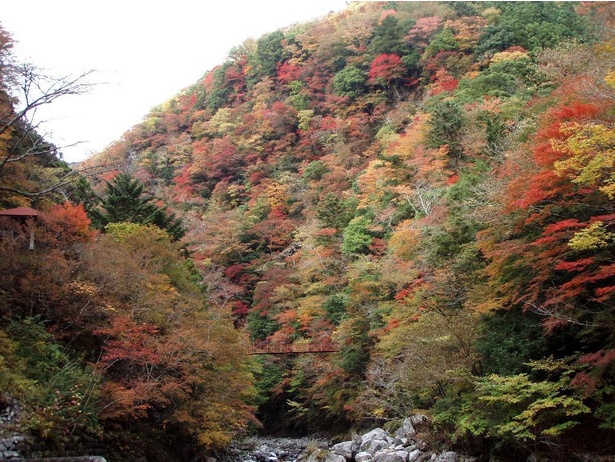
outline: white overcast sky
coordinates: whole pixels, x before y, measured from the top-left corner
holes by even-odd
[[[293,24],[325,16],[330,11],[341,11],[347,4],[346,0],[213,0],[107,0],[101,1],[73,0],[20,0],[3,3],[0,9],[0,22],[5,30],[12,34],[15,43],[13,54],[21,61],[29,62],[55,76],[76,75],[89,70],[96,70],[93,80],[106,83],[96,85],[85,95],[67,96],[53,103],[37,114],[37,119],[46,121],[43,129],[48,138],[60,147],[80,142],[77,146],[62,148],[65,159],[70,162],[82,160],[103,149],[140,121],[155,106],[164,102],[199,79],[205,72],[224,62],[231,48],[242,43],[247,38],[257,38],[264,34]]]

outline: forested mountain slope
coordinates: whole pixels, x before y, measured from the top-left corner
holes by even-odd
[[[88,183],[88,174],[104,174],[106,167],[71,169],[61,158],[57,147],[45,141],[30,122],[36,108],[62,96],[78,93],[85,88],[79,79],[63,78],[49,80],[32,65],[21,65],[11,53],[12,36],[0,29],[0,460],[15,459],[14,442],[22,441],[18,448],[22,457],[102,455],[113,461],[168,461],[201,458],[222,447],[251,426],[259,425],[254,416],[254,387],[247,340],[233,326],[231,314],[209,302],[201,282],[202,277],[177,240],[185,232],[180,222],[150,195],[129,173],[115,174],[114,184],[100,201]],[[92,224],[105,228],[102,235]],[[90,208],[91,220],[84,205]]]
[[[590,450],[612,455],[614,415],[615,170],[613,8],[611,3],[491,2],[352,2],[347,11],[247,41],[231,50],[227,61],[204,75],[200,81],[160,106],[87,164],[105,164],[124,172],[123,182],[139,181],[157,200],[156,206],[171,214],[163,228],[181,218],[182,231],[164,245],[185,247],[192,276],[206,300],[205,327],[194,321],[193,302],[176,300],[175,290],[194,291],[163,264],[155,281],[128,286],[147,301],[136,315],[97,314],[85,328],[94,343],[104,334],[127,356],[102,348],[102,400],[112,407],[114,392],[123,400],[147,390],[152,402],[125,415],[101,412],[108,426],[139,424],[143,430],[162,420],[156,409],[173,410],[172,429],[211,448],[249,421],[250,409],[229,419],[228,411],[256,385],[251,402],[266,431],[346,431],[406,416],[417,408],[431,416],[441,445],[457,445],[468,453],[520,460],[535,451],[552,457]],[[161,346],[173,344],[176,328],[192,341],[203,341],[213,327],[222,331],[189,354],[208,351],[214,368],[189,372],[190,390],[180,396],[190,411],[176,405],[173,393],[136,374],[132,383],[122,383],[115,361],[139,362],[154,350],[135,349],[151,331],[161,335]],[[158,245],[152,218],[140,218],[141,225],[112,224],[90,245]],[[245,362],[248,337],[254,347],[326,345],[339,351],[327,354],[259,356]],[[79,259],[88,284],[101,283],[106,262]],[[103,196],[119,186],[113,170],[91,186]],[[84,192],[80,199],[95,219],[110,202],[98,202]],[[216,403],[194,404],[214,374]],[[220,427],[188,431],[200,419],[225,423]],[[230,368],[207,347],[237,355]],[[245,387],[226,398],[223,384],[245,382]],[[135,296],[121,299],[128,310]],[[78,297],[92,286],[79,286]]]

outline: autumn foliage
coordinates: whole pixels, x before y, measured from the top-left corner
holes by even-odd
[[[15,322],[27,318],[43,324],[54,345],[63,345],[95,379],[87,411],[97,424],[83,427],[82,433],[108,432],[134,451],[117,460],[165,460],[164,444],[179,441],[193,458],[205,457],[240,435],[260,428],[273,432],[343,431],[402,418],[419,409],[433,417],[434,439],[475,456],[511,460],[552,456],[553,447],[574,455],[596,449],[578,432],[581,424],[603,441],[612,441],[615,356],[613,338],[615,214],[613,109],[615,85],[612,39],[590,25],[609,8],[565,3],[366,2],[314,22],[277,31],[232,49],[227,61],[159,107],[96,158],[119,165],[140,190],[132,206],[143,202],[176,213],[187,233],[174,241],[153,220],[108,220],[94,233],[88,220],[111,201],[104,186],[114,184],[110,176],[91,182],[92,193],[70,203],[58,200],[37,204],[47,213],[41,222],[9,222],[16,236],[25,236],[33,225],[42,246],[36,253],[22,253],[18,239],[1,241],[5,252],[0,280],[3,317]],[[293,356],[249,356],[250,348],[307,348],[326,344],[334,351]],[[20,339],[8,329],[0,347],[15,358]],[[38,427],[64,426],[68,416],[57,412]],[[7,377],[24,394],[32,376]],[[81,391],[87,381],[76,372],[71,383]],[[607,443],[596,460],[614,449]],[[22,181],[24,169],[17,169],[13,179]]]

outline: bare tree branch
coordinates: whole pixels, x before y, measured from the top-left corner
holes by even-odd
[[[15,67],[15,73],[20,81],[21,95],[16,97],[22,107],[17,110],[11,108],[0,115],[0,133],[3,133],[21,120],[31,121],[33,113],[41,106],[52,103],[59,98],[69,95],[80,95],[89,91],[92,85],[85,80],[96,71],[90,70],[75,76],[70,75],[54,78],[44,75],[33,65],[25,64]]]
[[[0,191],[8,192],[31,198],[39,197],[56,191],[61,188],[73,183],[80,181],[81,179],[93,177],[112,171],[117,170],[117,166],[108,166],[96,165],[81,169],[71,169],[61,177],[52,185],[37,191],[27,191],[12,187],[5,187],[0,185]]]
[[[69,95],[79,95],[88,92],[93,84],[87,80],[95,72],[91,70],[77,75],[70,75],[59,77],[50,77],[31,64],[19,64],[9,63],[4,73],[0,88],[3,99],[0,109],[0,158],[0,191],[31,198],[43,196],[82,179],[115,169],[112,167],[96,166],[73,170],[66,169],[57,179],[53,180],[53,184],[42,186],[36,191],[28,190],[19,186],[2,184],[3,177],[8,176],[7,165],[18,165],[30,158],[39,158],[49,162],[61,161],[58,148],[44,139],[39,130],[41,123],[35,121],[37,110],[43,106],[52,103],[62,97]]]

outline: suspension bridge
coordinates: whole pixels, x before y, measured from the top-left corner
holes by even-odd
[[[318,342],[282,344],[260,343],[253,343],[251,346],[251,354],[256,355],[266,355],[264,354],[275,355],[302,354],[334,353],[339,351],[339,348],[329,340],[325,340]]]

